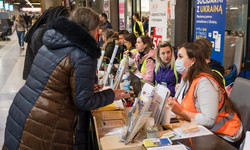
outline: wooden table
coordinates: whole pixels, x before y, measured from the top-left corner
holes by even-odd
[[[210,135],[195,137],[183,139],[173,140],[173,144],[177,144],[176,141],[178,141],[184,144],[189,147],[193,150],[235,150],[237,149],[221,138],[214,134]],[[131,143],[127,145],[126,145],[122,142],[120,142],[120,139],[121,135],[112,135],[110,136],[105,136],[100,138],[100,143],[103,150],[142,150],[143,148],[142,143]],[[181,126],[182,121],[181,119],[179,123],[171,123],[172,129],[177,128]],[[167,131],[160,131],[159,133],[159,137],[160,137]],[[99,119],[97,119],[97,126],[101,127],[100,126],[100,124],[101,124]],[[100,116],[96,115],[97,118],[100,118]]]
[[[212,135],[201,136],[197,137],[182,139],[176,140],[172,140],[173,144],[177,144],[176,141],[178,141],[184,144],[189,147],[193,150],[237,150],[237,149],[227,142],[216,135],[212,134]],[[100,139],[101,145],[103,149],[104,150],[141,150],[143,149],[141,143],[133,143],[126,145],[124,143],[120,142],[120,135],[112,135],[114,136],[109,136],[103,137]]]

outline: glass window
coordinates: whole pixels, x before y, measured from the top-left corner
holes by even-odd
[[[232,5],[227,5],[226,12],[226,23],[225,28],[226,32],[225,34],[229,36],[246,37],[247,29],[247,22],[248,8],[248,4],[234,4]],[[246,49],[246,42],[245,40],[244,42],[244,55],[245,57]],[[244,39],[246,40],[246,38]]]
[[[130,32],[132,32],[132,0],[126,0],[126,3],[125,16],[126,21],[125,22],[126,26],[125,24],[125,29],[129,31]]]

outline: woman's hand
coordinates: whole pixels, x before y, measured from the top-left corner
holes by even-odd
[[[186,110],[182,109],[182,108],[179,103],[178,103],[176,98],[174,97],[169,97],[168,102],[169,107],[171,107],[171,111],[175,113],[175,114],[184,118],[189,121],[191,121],[191,119],[195,119],[196,113],[190,112]]]
[[[130,52],[131,51],[127,50],[122,54],[127,55],[128,55],[128,57]]]
[[[125,90],[117,89],[115,90],[113,90],[115,94],[115,100],[118,100],[128,98],[130,97],[130,94],[129,93],[125,93]]]
[[[168,101],[168,105],[171,107],[171,111],[178,115],[180,115],[182,111],[182,109],[179,103],[178,103],[176,98],[174,97],[169,97]]]

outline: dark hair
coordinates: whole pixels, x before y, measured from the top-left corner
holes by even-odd
[[[107,38],[105,39],[108,39],[115,33],[113,29],[108,28],[104,30],[103,30],[102,34]]]
[[[127,30],[121,30],[120,32],[119,30],[119,35],[125,35],[129,33]]]
[[[206,59],[210,59],[212,52],[212,45],[211,41],[205,38],[199,38],[201,39],[196,39],[198,40],[194,41],[194,45],[195,43],[198,47],[199,45],[199,47],[203,52]]]
[[[69,19],[70,20],[77,23],[78,24],[79,24],[85,28],[85,29],[89,31],[97,28],[100,24],[100,20],[98,14],[94,11],[92,9],[88,8],[80,7],[82,8],[78,8],[71,13]]]
[[[144,35],[137,38],[141,38],[141,39],[144,44],[148,44],[148,46],[147,47],[151,49],[155,46],[154,45],[151,39],[149,39],[151,38],[145,35]]]
[[[60,16],[63,16],[68,17],[69,14],[67,8],[63,6],[59,6],[55,8],[51,8],[45,11],[39,18],[35,23],[29,30],[25,36],[24,39],[25,42],[30,43],[32,37],[37,28],[39,28],[39,27],[44,25],[45,23],[46,25],[42,32],[40,33],[43,35],[47,29],[48,25],[49,27],[50,22],[54,21],[54,20]]]
[[[125,40],[131,43],[132,47],[135,47],[136,39],[137,39],[135,35],[133,34],[135,33],[129,33],[125,35],[124,38]]]
[[[141,20],[140,17],[139,13],[134,13],[133,15],[140,21]]]
[[[195,59],[195,63],[192,65],[187,73],[186,78],[185,76],[184,81],[188,80],[190,84],[189,85],[189,89],[194,79],[199,77],[202,76],[200,73],[206,73],[212,76],[212,78],[216,80],[220,87],[224,89],[224,85],[223,82],[222,78],[216,73],[211,70],[207,64],[202,50],[195,44],[191,43],[185,43],[179,48],[185,48],[187,54],[190,59],[194,58]],[[224,102],[226,102],[226,111],[230,111],[231,109],[235,111],[237,114],[237,111],[229,99],[227,93],[224,91],[222,96],[224,96]]]
[[[101,16],[105,18],[107,21],[107,14],[105,13],[101,13]]]
[[[107,29],[108,28],[102,25],[100,25],[99,28],[100,29],[103,31]]]

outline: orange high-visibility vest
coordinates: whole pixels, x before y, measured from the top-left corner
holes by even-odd
[[[194,95],[195,89],[197,85],[201,78],[206,77],[212,79],[218,86],[222,92],[221,102],[219,104],[217,120],[215,125],[210,129],[212,132],[226,135],[233,136],[239,129],[241,125],[241,122],[236,113],[235,113],[231,110],[230,112],[226,112],[225,109],[225,104],[224,99],[225,89],[219,85],[215,79],[210,75],[206,73],[201,73],[200,76],[193,80],[193,81],[189,89],[186,94],[181,103],[181,107],[185,110],[195,113],[199,113],[195,107],[194,100]]]

